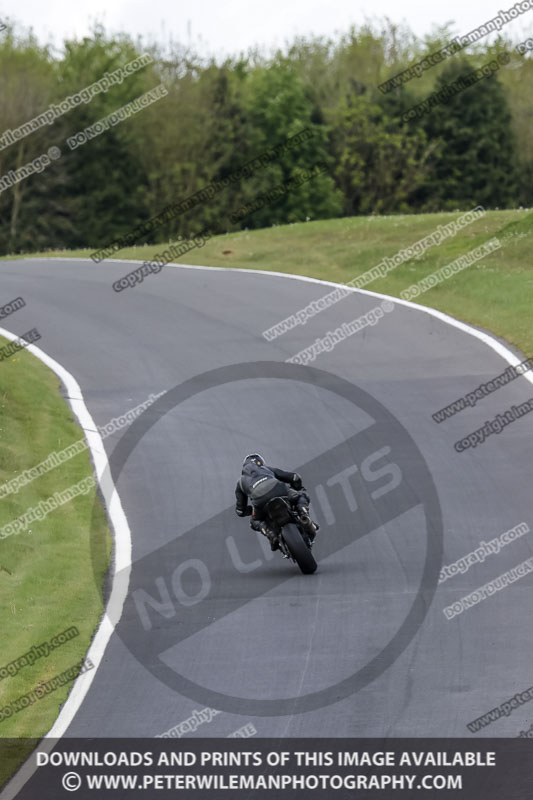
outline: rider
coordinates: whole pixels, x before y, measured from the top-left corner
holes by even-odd
[[[308,515],[308,510],[310,498],[302,484],[301,476],[297,473],[266,466],[263,458],[258,454],[250,454],[245,457],[242,467],[242,473],[235,490],[237,515],[242,517],[251,515],[250,525],[254,530],[262,532],[268,537],[273,551],[279,549],[279,541],[277,535],[266,527],[264,509],[266,505],[273,497],[288,497],[300,515],[301,522],[312,544],[320,525],[311,521]],[[251,505],[247,504],[250,499]]]

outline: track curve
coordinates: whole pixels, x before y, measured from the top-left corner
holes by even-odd
[[[305,383],[296,367],[293,379],[251,370],[249,377],[205,389],[178,404],[163,406],[125,455],[130,434],[110,436],[104,443],[133,538],[133,572],[124,612],[83,703],[67,732],[68,736],[156,736],[193,717],[216,696],[242,698],[238,703],[222,702],[184,735],[225,736],[251,721],[260,736],[379,737],[517,736],[532,715],[527,704],[473,734],[466,724],[530,686],[531,644],[528,637],[533,577],[528,575],[448,621],[442,610],[531,556],[531,533],[434,588],[423,577],[464,556],[523,521],[533,527],[530,488],[533,414],[518,420],[476,448],[457,454],[452,444],[504,410],[533,396],[531,382],[522,376],[444,423],[436,424],[430,414],[506,369],[503,356],[463,329],[421,309],[396,301],[394,312],[318,357],[311,367],[332,377]],[[110,284],[131,268],[119,260],[97,265],[85,260],[26,259],[0,264],[3,297],[23,296],[27,304],[6,326],[18,334],[37,326],[43,350],[75,375],[93,419],[100,426],[156,393],[169,392],[204,373],[238,364],[280,363],[327,332],[377,306],[374,294],[359,291],[279,338],[268,343],[260,333],[325,292],[323,283],[249,271],[174,266],[117,295]],[[302,471],[322,528],[315,549],[319,567],[315,576],[301,576],[267,550],[230,508],[243,452],[262,451],[269,462]],[[374,671],[353,693],[331,691],[377,661],[398,634],[402,645],[392,663]],[[424,607],[415,631],[402,628],[415,601]],[[354,402],[334,391],[337,378],[361,392]],[[300,698],[323,692],[329,702],[305,709]],[[442,516],[443,552],[431,549]],[[424,504],[433,484],[441,508]],[[173,685],[172,672],[182,676],[182,693]],[[192,682],[206,691],[185,690]],[[374,401],[365,407],[363,393]]]

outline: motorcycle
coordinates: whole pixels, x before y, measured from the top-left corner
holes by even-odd
[[[278,538],[280,550],[283,556],[298,564],[302,573],[311,574],[317,570],[317,563],[311,551],[312,543],[303,524],[307,522],[307,517],[292,507],[287,497],[275,497],[269,501],[265,507],[265,515],[268,526]],[[264,529],[263,534],[267,535]]]

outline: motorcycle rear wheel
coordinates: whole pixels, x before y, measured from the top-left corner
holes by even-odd
[[[317,568],[317,563],[311,551],[305,542],[298,528],[295,524],[289,524],[284,526],[282,533],[285,543],[291,555],[297,563],[303,574],[311,574],[315,572]]]

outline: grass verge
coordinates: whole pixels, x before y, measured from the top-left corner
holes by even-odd
[[[82,661],[103,611],[103,581],[109,562],[112,543],[103,506],[98,502],[94,519],[91,523],[96,490],[92,488],[87,494],[81,494],[50,512],[41,521],[31,522],[27,530],[0,540],[0,610],[2,629],[0,671],[0,786],[9,778],[35,745],[35,741],[50,729],[72,686],[73,678],[26,706],[14,711],[12,703]],[[29,352],[22,350],[0,363],[0,426],[3,444],[0,454],[0,485],[82,438],[82,432],[60,392],[58,377]],[[12,522],[41,501],[94,474],[88,454],[85,450],[13,493],[0,492],[0,527]],[[34,664],[23,663],[33,658],[20,659],[31,650],[35,656]],[[37,656],[35,649],[44,643],[50,645]],[[2,713],[5,708],[12,709],[9,717]],[[70,634],[55,639],[69,628]],[[17,665],[4,668],[20,658]],[[2,337],[0,347],[7,343]]]
[[[533,295],[533,214],[528,210],[491,211],[439,245],[397,267],[384,278],[367,284],[364,288],[398,297],[402,290],[494,236],[502,240],[502,248],[420,296],[416,302],[445,312],[459,319],[492,331],[529,355],[533,355],[533,326],[531,322],[531,299]],[[179,259],[185,263],[279,271],[346,283],[377,264],[433,232],[437,227],[458,219],[462,212],[448,213],[347,218],[295,224],[251,231],[241,231],[214,237],[201,248],[192,250]],[[165,244],[125,248],[117,254],[116,258],[145,260],[164,250]],[[92,250],[80,250],[39,254],[88,257]],[[110,282],[121,276],[114,268]],[[124,274],[133,268],[125,265]],[[156,274],[145,280],[157,280]]]
[[[111,542],[103,509],[99,507],[92,533],[96,543],[95,581],[90,564],[90,522],[94,491],[62,506],[41,522],[32,524],[32,530],[0,541],[0,611],[2,622],[2,654],[0,667],[75,624],[80,634],[18,673],[0,681],[0,708],[82,659],[102,611],[102,583],[109,560]],[[493,332],[529,355],[533,355],[533,326],[531,322],[531,298],[533,294],[533,214],[528,210],[491,211],[441,244],[393,269],[387,276],[364,287],[393,296],[496,235],[503,247],[422,295],[416,301]],[[212,237],[203,248],[190,251],[182,259],[185,263],[278,271],[346,283],[460,216],[456,213],[351,218],[302,223]],[[0,427],[5,441],[0,456],[0,484],[80,438],[80,431],[58,391],[58,379],[26,351],[0,364]],[[43,499],[91,474],[88,457],[84,452],[19,491],[0,500],[0,527]],[[70,689],[70,683],[0,723],[0,737],[37,737],[48,731]],[[125,248],[115,258],[149,260],[166,248],[166,244]],[[22,743],[1,762],[0,785],[26,755]],[[91,250],[38,253],[42,256],[90,257]],[[113,269],[110,284],[122,274]]]

